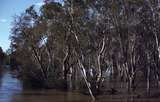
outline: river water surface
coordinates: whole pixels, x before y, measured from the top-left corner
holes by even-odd
[[[13,75],[8,71],[4,71],[4,73],[2,75],[0,82],[0,102],[91,102],[91,98],[88,96],[83,95],[75,92],[66,92],[54,90],[37,90],[27,89],[23,89],[21,82],[17,78],[13,77]]]
[[[6,70],[7,71],[4,71],[0,79],[0,102],[93,102],[90,96],[84,95],[77,92],[65,92],[57,90],[43,90],[23,89],[23,86],[21,82],[17,78],[13,77],[13,76],[10,71]],[[116,95],[101,95],[96,97],[97,102],[160,102],[160,98],[158,95],[158,98],[152,98],[140,97],[138,98],[137,96],[133,98],[129,97],[131,96],[127,94],[125,94],[120,93]],[[140,91],[137,93],[140,94]]]

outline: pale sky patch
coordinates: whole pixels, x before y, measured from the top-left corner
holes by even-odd
[[[36,6],[40,6],[44,5],[44,2],[39,2],[35,4]]]
[[[7,20],[5,19],[0,19],[0,22],[3,23],[7,22]]]

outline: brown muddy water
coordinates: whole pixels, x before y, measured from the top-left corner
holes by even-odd
[[[2,76],[0,82],[0,102],[93,102],[90,96],[84,95],[77,92],[65,92],[57,90],[37,90],[27,89],[23,89],[21,82],[17,78],[13,77],[11,73],[9,71],[5,71]],[[96,99],[97,101],[95,102],[160,102],[160,99],[158,98],[143,98],[145,97],[140,98],[139,96],[135,96],[131,97],[130,95],[125,94],[118,94],[116,95],[105,95],[97,96]]]

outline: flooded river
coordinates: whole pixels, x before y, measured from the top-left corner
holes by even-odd
[[[83,95],[75,92],[66,92],[54,90],[26,90],[26,89],[24,90],[21,83],[18,79],[13,77],[9,71],[5,71],[2,75],[0,82],[0,102],[91,102],[91,98],[88,96]]]
[[[93,102],[90,96],[85,95],[75,92],[65,92],[57,90],[37,90],[27,89],[23,89],[21,82],[17,78],[13,77],[13,75],[8,71],[4,71],[0,79],[0,102]],[[130,95],[126,94],[118,93],[120,94],[114,95],[103,95],[96,97],[97,102],[160,102],[160,98],[150,98],[140,97],[135,96],[134,98],[130,98]]]

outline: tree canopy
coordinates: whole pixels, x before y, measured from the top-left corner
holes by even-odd
[[[24,13],[15,17],[13,23],[11,38],[11,45],[12,53],[14,53],[16,60],[20,63],[23,75],[28,78],[41,81],[48,87],[51,83],[55,84],[57,80],[65,80],[65,86],[74,88],[77,84],[76,83],[78,75],[76,71],[80,71],[83,73],[83,77],[88,86],[92,91],[96,89],[96,92],[101,89],[107,70],[109,70],[112,76],[117,79],[122,81],[126,81],[128,86],[127,87],[128,91],[134,90],[139,78],[137,77],[139,73],[143,73],[142,75],[146,81],[146,86],[147,92],[149,92],[151,79],[154,79],[154,84],[159,86],[160,78],[159,62],[160,60],[160,50],[159,46],[160,36],[159,37],[160,29],[159,24],[160,20],[159,7],[160,7],[159,0],[64,0],[61,2],[51,2],[47,3],[41,7],[40,12],[35,11],[34,6],[29,7]],[[67,81],[75,82],[68,85]],[[89,86],[88,83],[95,83]]]

